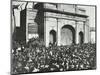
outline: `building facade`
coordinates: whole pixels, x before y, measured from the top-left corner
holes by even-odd
[[[26,43],[30,38],[39,37],[41,39],[45,40],[44,41],[45,46],[48,47],[50,43],[53,44],[55,44],[59,46],[64,45],[70,45],[74,43],[75,44],[89,43],[90,41],[90,36],[89,21],[88,16],[84,13],[86,12],[85,9],[80,8],[75,5],[63,4],[46,3],[28,3],[27,8],[23,9],[25,10],[19,11],[21,12],[20,17],[21,15],[20,22],[20,27],[23,26],[22,29],[25,36],[24,39],[25,37]],[[31,5],[31,7],[28,7],[28,5]]]

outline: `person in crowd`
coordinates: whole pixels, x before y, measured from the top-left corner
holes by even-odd
[[[25,47],[25,45],[20,43],[18,43],[16,42],[13,48],[14,51],[15,49],[15,51],[21,47],[21,51],[19,52],[13,52],[12,55],[13,53],[13,57],[12,59],[13,63],[16,62],[13,66],[13,72],[19,72],[23,73],[28,72],[35,72],[44,71],[42,72],[49,71],[47,72],[52,71],[61,71],[72,70],[76,70],[85,69],[94,68],[96,67],[95,58],[96,57],[95,52],[96,54],[95,50],[96,46],[95,44],[86,44],[78,45],[80,44],[68,46],[57,46],[55,42],[55,44],[49,43],[49,47],[41,46],[39,45],[41,44],[39,44],[41,40],[39,38],[37,39],[32,39],[30,40],[28,45],[30,46]],[[18,66],[17,64],[18,62]]]

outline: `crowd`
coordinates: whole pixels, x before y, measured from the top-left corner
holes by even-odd
[[[38,43],[41,43],[37,41],[37,43],[33,44],[31,43],[33,42],[31,42],[27,44],[14,42],[13,44],[12,57],[12,73],[16,74],[17,73],[24,73],[41,72],[48,72],[63,71],[76,70],[80,70],[95,69],[96,67],[96,45],[94,44],[89,44],[91,43],[86,44],[66,46],[56,46],[56,45],[54,46],[46,47],[42,45],[43,46],[39,46]]]

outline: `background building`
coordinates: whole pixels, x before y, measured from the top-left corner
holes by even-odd
[[[25,40],[27,42],[29,39],[34,37],[35,38],[39,37],[40,39],[44,40],[45,46],[49,46],[50,43],[55,44],[59,45],[57,46],[64,45],[70,45],[74,43],[74,44],[78,44],[87,43],[91,42],[90,32],[90,28],[91,26],[95,26],[94,20],[91,15],[91,18],[89,14],[90,13],[89,10],[85,9],[86,7],[90,7],[88,6],[82,6],[70,4],[63,4],[45,3],[27,2],[19,2],[19,4],[16,4],[16,1],[14,4],[15,5],[20,5],[18,6],[20,10],[16,9],[14,9],[14,11],[16,10],[17,14],[15,14],[16,20],[16,26],[14,25],[16,29],[15,28],[16,35],[16,39],[19,40]],[[93,13],[94,15],[96,14],[94,13]],[[94,9],[93,11],[95,11]],[[95,39],[94,37],[93,39]],[[91,21],[92,20],[94,21]]]

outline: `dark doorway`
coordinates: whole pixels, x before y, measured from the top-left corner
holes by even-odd
[[[55,44],[56,42],[56,31],[55,30],[51,30],[50,33],[50,42],[51,44]]]
[[[84,43],[84,35],[82,31],[80,32],[79,33],[79,43],[82,44]]]

